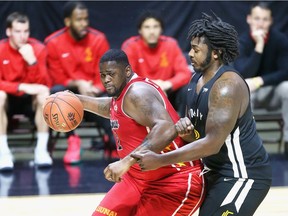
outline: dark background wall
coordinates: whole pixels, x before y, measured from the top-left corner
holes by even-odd
[[[95,28],[105,33],[109,41],[112,48],[119,48],[125,39],[133,35],[137,34],[136,21],[140,13],[144,10],[150,9],[159,11],[163,16],[166,28],[164,34],[175,37],[178,41],[183,51],[189,50],[189,43],[186,39],[188,29],[192,20],[200,18],[202,12],[210,13],[211,10],[224,20],[235,26],[239,34],[248,28],[246,21],[246,16],[253,1],[84,1],[89,8],[90,20],[90,25]],[[29,16],[31,25],[31,36],[43,41],[45,37],[54,31],[64,26],[62,12],[65,1],[12,1],[6,2],[2,1],[0,4],[0,38],[5,38],[5,20],[8,14],[15,11],[20,11],[25,13]],[[274,27],[279,29],[288,35],[288,2],[280,1],[272,1],[270,2],[274,15]]]

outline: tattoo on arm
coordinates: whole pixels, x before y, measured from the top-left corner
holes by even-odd
[[[230,115],[233,110],[233,109],[237,110],[237,108],[232,106],[234,106],[235,105],[234,100],[231,95],[231,90],[232,92],[235,86],[235,82],[233,82],[229,79],[223,79],[225,80],[220,80],[213,85],[213,89],[211,92],[210,98],[209,113],[208,117],[210,121],[214,123],[216,127],[223,127],[223,119],[225,119],[225,117]]]
[[[110,110],[110,105],[108,104],[102,103],[104,104],[101,103],[97,105],[99,106],[97,107],[100,112],[108,112],[109,114]]]
[[[138,110],[143,114],[145,115],[143,116],[150,116],[152,112],[151,111],[151,106],[149,102],[147,102],[149,100],[147,100],[146,99],[146,103],[144,104],[140,102],[144,99],[142,98],[141,98],[137,95],[131,95],[131,101],[135,108],[136,106]]]

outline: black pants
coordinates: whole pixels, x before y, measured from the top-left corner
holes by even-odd
[[[240,179],[238,178],[224,177],[217,174],[208,172],[205,176],[207,184],[207,194],[201,207],[200,210],[199,216],[233,216],[252,216],[267,194],[270,188],[271,184],[271,180]]]

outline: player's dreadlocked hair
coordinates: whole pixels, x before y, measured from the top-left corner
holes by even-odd
[[[193,21],[189,29],[188,35],[188,39],[191,40],[196,37],[203,37],[205,38],[204,42],[213,49],[217,51],[224,64],[228,64],[228,63],[233,61],[239,54],[238,45],[238,36],[237,32],[233,26],[223,21],[213,13],[215,18],[204,13],[203,12],[202,19],[197,20]]]

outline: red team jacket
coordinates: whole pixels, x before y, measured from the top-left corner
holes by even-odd
[[[110,118],[112,130],[114,135],[118,153],[119,157],[123,158],[129,154],[142,143],[144,139],[147,135],[150,129],[139,124],[132,119],[124,113],[122,109],[123,99],[130,86],[137,82],[144,82],[156,89],[159,93],[163,99],[166,109],[170,115],[173,121],[176,122],[179,120],[179,116],[173,108],[162,90],[158,86],[148,79],[138,77],[131,80],[125,87],[120,95],[117,99],[112,99],[111,108],[110,110],[111,114]],[[163,167],[159,168],[160,169],[145,172],[141,172],[141,170],[138,164],[133,165],[128,172],[135,178],[146,180],[156,180],[168,175],[191,168],[191,166],[201,164],[200,160],[195,160],[197,161],[176,164]],[[184,145],[183,140],[178,136],[174,141],[167,146],[164,152],[171,151],[180,147]]]
[[[48,55],[48,71],[53,81],[53,85],[60,84],[66,86],[69,81],[78,79],[91,80],[95,86],[103,91],[105,90],[102,84],[100,79],[99,68],[99,62],[102,55],[109,49],[109,45],[107,40],[104,34],[97,30],[92,28],[88,28],[88,33],[84,39],[77,41],[71,37],[66,27],[55,32],[49,36],[45,39],[45,43],[47,47]]]
[[[122,45],[122,50],[127,54],[128,58],[133,70],[136,71],[139,76],[146,77],[152,80],[161,79],[161,80],[170,81],[172,84],[172,89],[176,90],[185,85],[189,83],[191,77],[191,73],[188,67],[187,62],[176,40],[170,37],[162,35],[159,39],[158,45],[154,48],[149,48],[140,35],[131,37],[125,41]]]
[[[50,86],[49,78],[47,73],[46,60],[46,53],[45,46],[39,41],[33,38],[29,38],[28,43],[32,45],[35,55],[37,59],[37,63],[35,65],[29,66],[23,58],[21,54],[16,50],[11,47],[8,39],[4,39],[0,41],[0,90],[2,90],[9,94],[19,96],[25,94],[18,91],[18,87],[20,83],[36,83],[45,85]]]

